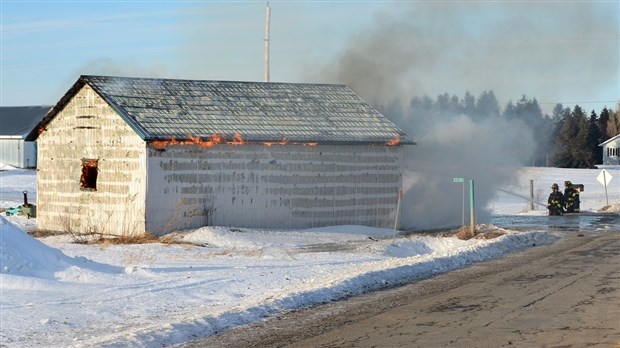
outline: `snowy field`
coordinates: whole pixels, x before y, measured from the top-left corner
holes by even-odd
[[[35,219],[3,215],[0,220],[0,347],[77,347],[110,346],[153,347],[170,346],[215,333],[224,329],[260,320],[283,311],[331,301],[371,290],[428,277],[523,249],[552,243],[563,236],[540,230],[521,232],[504,230],[491,225],[481,225],[482,232],[504,232],[499,238],[462,241],[456,238],[423,235],[395,236],[393,230],[356,226],[342,226],[317,229],[277,231],[214,227],[205,227],[178,235],[179,244],[103,245],[74,245],[68,235],[35,239],[22,231],[34,229]],[[519,215],[546,215],[545,207],[537,204],[532,212],[523,196],[529,196],[529,180],[534,180],[535,200],[545,203],[552,183],[567,180],[585,185],[585,191],[581,193],[581,211],[596,212],[607,205],[604,187],[596,179],[602,169],[583,170],[548,168],[523,168],[515,185],[503,188],[486,209],[493,214]],[[27,190],[30,203],[36,203],[35,171],[22,170],[0,171],[0,208],[13,207],[23,203],[22,191]],[[608,188],[609,211],[620,211],[620,167],[606,167],[613,178]]]

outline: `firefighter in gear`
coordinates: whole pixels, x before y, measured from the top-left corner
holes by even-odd
[[[575,189],[570,181],[565,181],[564,199],[566,212],[571,213],[580,211],[580,205],[579,190]]]
[[[553,183],[552,187],[552,191],[549,196],[547,206],[549,211],[549,215],[564,215],[564,198],[563,194],[559,191],[559,187],[557,183]]]

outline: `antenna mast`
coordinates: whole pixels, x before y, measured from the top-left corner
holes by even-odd
[[[270,8],[269,3],[267,0],[266,12],[265,35],[265,49],[264,56],[265,54],[264,61],[264,79],[265,83],[270,81],[269,62],[269,45],[270,23]]]

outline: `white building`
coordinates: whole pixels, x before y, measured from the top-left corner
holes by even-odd
[[[395,125],[367,104],[345,85],[179,80],[90,76],[82,76],[50,111],[28,139],[38,141],[39,153],[38,169],[37,226],[39,230],[110,233],[119,235],[149,233],[161,235],[172,231],[209,225],[272,228],[299,228],[341,224],[357,224],[386,227],[394,226],[397,203],[402,183],[402,144],[415,144]]]
[[[603,163],[601,164],[608,165],[620,165],[620,134],[619,134],[598,145],[601,146],[603,150]]]
[[[25,138],[42,119],[50,108],[50,106],[20,106],[16,107],[0,107],[0,163],[20,168],[32,168],[37,166],[37,154],[36,143],[33,141],[26,141]]]

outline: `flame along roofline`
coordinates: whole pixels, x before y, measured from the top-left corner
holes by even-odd
[[[310,88],[320,86],[328,88],[336,88],[345,98],[352,98],[354,105],[358,105],[363,111],[370,112],[379,124],[385,124],[386,128],[381,129],[382,134],[372,134],[372,129],[367,126],[361,125],[360,131],[368,133],[358,137],[349,136],[335,124],[329,128],[318,128],[314,130],[316,138],[309,134],[299,137],[299,134],[283,135],[288,138],[288,143],[304,143],[315,142],[323,144],[380,144],[388,143],[384,145],[415,145],[416,143],[390,121],[367,104],[345,85],[329,84],[270,83],[250,82],[194,80],[162,79],[119,77],[82,75],[57,103],[50,110],[39,124],[28,134],[27,139],[35,140],[49,123],[66,105],[77,92],[87,84],[132,128],[140,138],[147,142],[160,141],[168,141],[174,139],[184,139],[183,135],[170,133],[164,134],[160,131],[153,133],[153,124],[148,123],[143,124],[142,115],[133,115],[132,104],[127,105],[122,96],[132,99],[134,94],[138,93],[140,85],[133,86],[132,83],[140,84],[145,82],[160,83],[190,83],[201,92],[204,84],[221,84],[225,86],[237,84],[247,85],[248,87],[255,86],[263,93],[269,93],[270,86],[292,86],[292,98],[297,94],[295,86],[306,86]],[[281,140],[276,124],[271,135],[267,134],[254,134],[248,137],[248,142],[259,143],[273,143]],[[113,85],[110,90],[105,89],[106,80],[116,84],[129,83],[129,93],[117,95],[119,86]],[[204,136],[207,129],[203,129],[188,130],[188,137]],[[225,125],[224,129],[229,128],[231,120],[226,120],[224,115],[216,114],[216,120]],[[170,97],[170,87],[161,95],[164,99]],[[174,85],[174,89],[178,87],[181,94],[176,97],[181,98],[186,97],[181,87]],[[210,131],[226,134],[231,132],[227,130],[217,131],[217,126]],[[318,121],[319,127],[325,127],[330,121],[320,123],[323,118]],[[315,94],[309,98],[314,98],[321,93],[322,87],[315,91]],[[169,112],[184,111],[183,106],[178,110],[172,108]],[[297,115],[293,118],[300,117],[300,123],[304,116]],[[219,95],[220,90],[211,91]],[[179,120],[183,123],[182,112]],[[350,122],[357,122],[354,117]],[[305,97],[302,91],[299,95]],[[151,95],[152,99],[158,95]],[[285,119],[287,123],[291,119]],[[326,98],[330,97],[328,92]],[[389,135],[392,131],[393,136]],[[388,142],[396,142],[391,144]]]
[[[269,139],[264,139],[244,140],[241,142],[235,142],[232,136],[227,136],[226,139],[220,142],[214,142],[214,145],[221,144],[229,144],[238,145],[251,144],[274,145],[308,145],[312,146],[319,145],[358,145],[362,144],[371,145],[393,146],[408,145],[417,145],[417,143],[413,141],[400,141],[394,144],[388,144],[390,141],[313,141],[305,140],[283,139],[279,140]],[[170,145],[185,145],[200,144],[194,140],[197,138],[205,142],[209,141],[211,137],[196,137],[189,135],[191,136],[179,137],[155,137],[144,139],[147,143],[162,142],[170,142]]]

